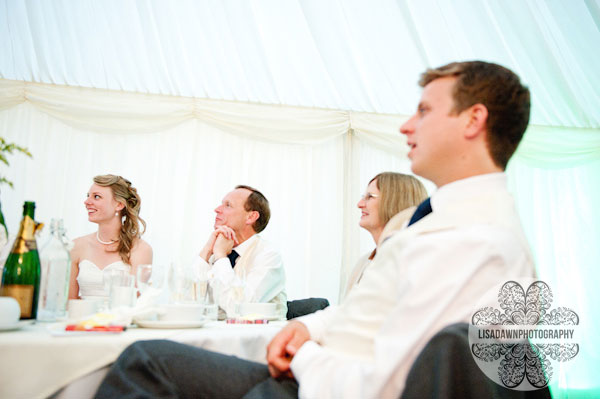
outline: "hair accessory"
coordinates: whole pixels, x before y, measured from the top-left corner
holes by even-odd
[[[117,241],[112,240],[107,242],[100,239],[98,230],[96,236],[98,242],[102,243],[100,244],[109,245],[114,243]]]

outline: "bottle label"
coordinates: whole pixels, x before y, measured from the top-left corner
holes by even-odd
[[[34,291],[34,285],[8,284],[3,287],[2,294],[4,296],[10,296],[17,300],[19,304],[21,312],[20,318],[32,318],[32,310]]]
[[[26,240],[20,237],[18,237],[15,242],[13,248],[14,249],[10,252],[18,254],[23,254],[28,252],[32,250],[36,250],[37,248],[37,244],[35,239],[33,240]]]

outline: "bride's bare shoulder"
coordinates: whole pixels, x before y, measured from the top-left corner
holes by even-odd
[[[81,250],[92,245],[94,241],[95,235],[94,233],[86,235],[74,239],[73,242],[74,244],[73,251]]]
[[[153,253],[152,248],[147,242],[140,238],[136,240],[132,249],[131,253],[132,263],[152,263]]]

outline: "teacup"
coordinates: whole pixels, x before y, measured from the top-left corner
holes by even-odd
[[[204,305],[200,304],[171,304],[162,306],[158,314],[158,321],[181,322],[199,321],[204,319]]]
[[[277,309],[277,304],[273,303],[242,303],[238,305],[239,307],[239,313],[242,317],[250,315],[254,315],[269,318],[276,317],[278,316]]]
[[[7,297],[0,297],[0,328],[4,328],[13,326],[17,323],[20,317],[20,307],[18,302],[14,298],[6,296]]]

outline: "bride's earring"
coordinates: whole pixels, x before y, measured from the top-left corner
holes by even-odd
[[[118,217],[119,215],[118,211],[115,212],[115,217]]]

